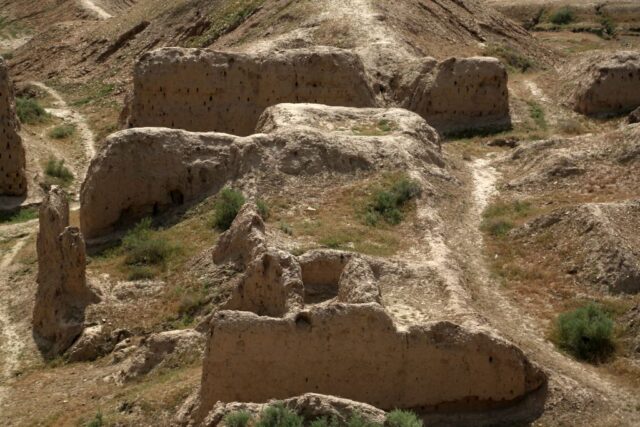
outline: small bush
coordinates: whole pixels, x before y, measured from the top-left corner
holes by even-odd
[[[303,418],[285,407],[282,403],[277,403],[277,404],[267,407],[261,415],[255,427],[303,427]]]
[[[574,11],[570,7],[565,7],[560,9],[551,15],[549,19],[550,22],[556,25],[565,25],[570,23],[574,21],[575,17]]]
[[[220,230],[224,231],[229,229],[241,208],[245,202],[245,198],[241,192],[229,188],[225,188],[218,194],[218,199],[215,204],[214,209],[213,225]]]
[[[375,225],[383,218],[388,224],[397,225],[402,221],[403,217],[401,209],[406,203],[420,195],[421,191],[420,185],[415,181],[406,178],[402,178],[394,183],[388,190],[380,190],[375,193],[372,201],[367,207],[365,214],[365,222],[369,225]]]
[[[609,38],[615,36],[616,32],[616,25],[612,18],[607,16],[605,16],[601,18],[600,23],[602,27],[602,37],[605,38]]]
[[[423,427],[423,423],[414,413],[406,411],[399,410],[395,410],[387,414],[385,426],[390,427]]]
[[[514,49],[508,46],[500,44],[490,44],[484,51],[484,55],[498,58],[509,68],[523,73],[535,67],[534,62],[530,59]]]
[[[481,228],[484,231],[496,237],[503,237],[507,235],[514,227],[513,223],[509,221],[501,219],[491,219],[483,221]]]
[[[38,102],[35,98],[16,97],[16,112],[20,121],[21,122],[27,124],[35,124],[44,122],[48,120],[50,116]]]
[[[75,133],[76,129],[75,125],[67,124],[62,124],[64,125],[57,126],[50,131],[49,136],[54,139],[65,139],[71,136]]]
[[[264,200],[260,199],[259,198],[256,202],[256,207],[257,205],[258,212],[264,221],[268,220],[270,216],[270,210],[267,204]]]
[[[48,176],[59,179],[65,183],[68,183],[73,180],[74,177],[72,173],[64,164],[66,160],[62,159],[50,158],[47,162],[45,169],[45,172]]]
[[[530,116],[539,128],[544,130],[547,129],[547,125],[545,113],[542,107],[538,104],[532,101],[528,102],[530,111]]]
[[[251,419],[250,413],[246,411],[240,411],[236,412],[230,413],[225,416],[223,420],[226,427],[247,427]]]
[[[166,240],[158,238],[154,238],[151,228],[151,218],[146,218],[141,221],[124,237],[122,246],[126,254],[125,259],[125,264],[132,266],[160,265],[164,263],[172,251],[172,249]]]
[[[329,419],[325,417],[314,420],[315,421],[310,422],[309,427],[340,427],[340,423],[338,421],[335,417],[333,417]]]
[[[367,421],[359,414],[353,414],[347,421],[347,427],[382,427],[380,424],[374,423]]]
[[[103,416],[101,412],[97,412],[95,416],[87,425],[87,427],[100,427],[104,426],[104,421]]]
[[[598,305],[590,303],[584,306],[572,311],[561,314],[556,321],[554,335],[558,346],[579,359],[596,363],[604,361],[611,356],[615,349],[615,345],[613,336],[614,330],[614,323],[609,314]]]
[[[293,234],[293,229],[289,224],[285,223],[281,223],[279,227],[282,232],[290,236],[294,235]]]

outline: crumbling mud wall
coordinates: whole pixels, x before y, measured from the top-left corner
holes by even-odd
[[[167,127],[195,131],[213,131],[245,136],[253,133],[259,117],[267,107],[284,102],[305,102],[356,107],[372,107],[376,105],[375,97],[369,83],[360,58],[351,52],[335,48],[320,47],[312,49],[299,49],[263,54],[250,54],[229,53],[198,49],[164,48],[145,54],[136,65],[134,75],[134,92],[130,109],[129,127]]]
[[[265,402],[271,399],[281,399],[309,392],[328,394],[367,403],[383,409],[455,407],[465,409],[506,404],[524,396],[542,386],[544,377],[538,369],[533,367],[519,349],[484,332],[469,330],[449,322],[438,322],[422,327],[412,327],[406,331],[398,330],[385,310],[378,304],[336,304],[326,307],[316,307],[281,318],[261,317],[250,312],[224,311],[214,316],[204,359],[201,389],[201,408],[205,411],[213,407],[217,401],[227,402],[236,401]]]
[[[312,392],[340,397],[366,403],[382,409],[408,408],[438,411],[442,409],[478,409],[512,404],[545,384],[546,377],[518,348],[484,330],[460,326],[448,321],[436,321],[420,327],[398,328],[381,304],[380,288],[371,263],[376,261],[357,255],[338,251],[322,250],[309,252],[299,257],[282,258],[269,266],[283,275],[302,284],[286,294],[283,281],[265,280],[257,284],[263,297],[257,313],[253,303],[243,305],[236,296],[255,292],[247,290],[244,279],[253,275],[250,261],[241,274],[235,292],[225,310],[213,315],[205,351],[199,406],[195,419],[202,420],[220,402],[266,402],[272,399],[284,399]],[[245,205],[230,230],[223,234],[214,254],[235,247],[226,258],[213,257],[219,265],[252,255],[256,261],[265,259],[260,255],[277,250],[269,247],[255,206]],[[246,244],[229,246],[229,242],[240,240],[247,235]],[[289,297],[292,301],[285,310],[281,309]],[[267,313],[278,308],[276,316]]]
[[[33,333],[40,350],[48,357],[54,357],[61,354],[71,346],[84,329],[84,313],[86,305],[99,300],[87,285],[85,273],[86,263],[86,253],[84,239],[77,228],[69,227],[69,207],[67,197],[61,188],[54,186],[46,196],[40,208],[39,219],[40,227],[37,240],[38,268],[37,289],[33,314]]]
[[[618,52],[591,55],[566,67],[562,74],[566,80],[566,85],[570,94],[568,102],[575,111],[585,115],[603,117],[629,113],[640,105],[640,52],[634,51],[622,51]]]
[[[439,63],[429,58],[420,61],[401,79],[397,90],[400,106],[420,114],[429,124],[443,133],[448,134],[473,130],[497,130],[508,129],[511,125],[508,88],[508,76],[505,68],[496,58],[482,57],[472,57],[470,58],[451,58]]]
[[[7,67],[3,59],[0,56],[0,196],[24,196],[27,192],[27,183],[25,171],[26,166],[25,153],[21,138],[18,134],[19,128],[19,122],[15,110],[15,106],[13,86],[8,73]]]
[[[125,130],[112,135],[105,140],[104,147],[92,161],[81,190],[81,228],[87,239],[99,237],[146,216],[154,215],[214,193],[229,181],[262,174],[281,174],[285,176],[313,175],[321,173],[352,173],[369,170],[438,167],[444,165],[440,152],[437,134],[419,116],[404,110],[352,109],[351,115],[356,126],[337,129],[322,129],[322,126],[296,125],[296,121],[312,123],[295,117],[307,114],[304,108],[289,108],[285,106],[267,114],[280,124],[289,119],[293,125],[274,128],[272,133],[240,137],[217,133],[198,133],[160,128],[144,128]],[[387,127],[376,133],[361,134],[358,126],[376,126],[381,115],[385,117]],[[328,122],[344,113],[343,107],[334,115],[334,107],[311,106],[312,111],[324,110],[323,115]]]

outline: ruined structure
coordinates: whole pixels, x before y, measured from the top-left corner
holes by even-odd
[[[240,54],[197,49],[164,48],[143,55],[136,65],[134,75],[134,91],[129,127],[167,127],[195,131],[213,131],[245,136],[253,133],[259,117],[267,107],[284,102],[303,102],[356,107],[372,107],[376,105],[375,97],[370,87],[360,58],[351,52],[336,48],[320,47],[312,49],[300,49],[262,54]]]
[[[37,289],[33,314],[33,333],[40,350],[48,357],[54,357],[61,354],[71,346],[84,329],[84,313],[86,305],[98,301],[97,297],[87,285],[85,276],[86,256],[84,239],[77,228],[69,227],[69,207],[66,195],[61,188],[54,186],[46,196],[40,208],[39,220],[40,226],[37,241],[38,264]]]
[[[508,77],[506,70],[497,58],[473,57],[471,58],[451,58],[439,63],[431,59],[420,61],[415,71],[403,78],[408,86],[401,89],[403,107],[420,114],[431,125],[443,133],[453,133],[468,130],[500,130],[510,128],[511,124],[507,83]]]
[[[113,134],[106,139],[103,150],[93,159],[81,190],[81,228],[88,240],[106,234],[120,226],[215,193],[228,182],[251,176],[259,178],[263,174],[288,176],[311,175],[322,173],[352,173],[385,169],[406,169],[410,167],[439,167],[444,165],[440,152],[437,133],[420,117],[405,110],[355,109],[314,105],[287,105],[275,106],[266,112],[256,135],[241,137],[218,133],[199,133],[159,128],[130,129]]]
[[[604,117],[627,113],[640,106],[640,52],[632,51],[622,51],[611,53],[601,53],[590,55],[565,68],[563,74],[567,80],[566,84],[570,93],[568,102],[575,111],[586,115]]]
[[[432,58],[417,58],[397,72],[402,74],[396,77],[388,94],[370,70],[366,70],[359,56],[351,51],[325,47],[310,48],[254,54],[238,54],[195,49],[163,48],[144,55],[136,65],[133,97],[127,109],[129,114],[128,127],[160,126],[193,131],[213,131],[245,136],[252,133],[260,116],[266,108],[281,103],[310,103],[350,107],[383,107],[389,104],[400,105],[421,115],[432,126],[444,133],[476,129],[498,130],[510,127],[510,121],[506,71],[497,59],[480,57],[458,59],[452,58],[440,63]]]
[[[224,263],[246,260],[235,293],[225,310],[213,315],[205,352],[199,404],[195,418],[200,421],[221,402],[266,402],[272,399],[284,399],[310,392],[331,395],[366,403],[382,409],[415,408],[437,411],[444,408],[462,409],[496,407],[512,404],[542,386],[546,381],[545,375],[528,361],[519,349],[484,330],[467,328],[447,321],[437,321],[404,329],[398,328],[380,302],[380,292],[372,261],[355,254],[336,251],[312,251],[300,257],[287,256],[271,257],[277,250],[267,245],[260,218],[253,205],[246,205],[240,212],[231,229],[222,236],[220,246],[214,250],[214,261]],[[267,279],[248,288],[246,284],[254,274],[253,263],[268,269]],[[245,245],[230,245],[235,241],[245,241]]]
[[[16,115],[13,88],[12,82],[9,77],[7,67],[3,59],[0,56],[0,196],[24,196],[27,192],[27,183],[25,171],[26,164],[25,153],[20,136],[18,134],[20,125]]]

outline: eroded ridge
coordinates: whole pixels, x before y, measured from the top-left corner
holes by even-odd
[[[349,174],[366,171],[439,167],[443,165],[437,133],[418,115],[401,109],[354,109],[316,105],[287,105],[276,106],[266,112],[257,132],[270,132],[241,137],[218,133],[198,133],[160,128],[138,128],[115,133],[105,140],[103,149],[92,162],[81,190],[81,229],[88,239],[99,237],[146,216],[155,215],[214,193],[229,182],[251,177],[259,178],[263,175],[288,177],[309,176],[326,173]],[[325,123],[344,121],[344,125],[331,130],[313,119],[319,115]]]

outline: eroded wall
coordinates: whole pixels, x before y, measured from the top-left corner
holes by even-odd
[[[16,116],[14,95],[12,83],[9,76],[6,64],[0,56],[0,195],[9,196],[21,196],[27,194],[27,182],[25,172],[26,163],[25,158],[25,153],[21,138],[18,134],[19,128],[19,122]]]
[[[129,122],[129,127],[143,127],[152,126],[176,128],[192,131],[215,131],[238,135],[248,135],[253,133],[259,117],[267,107],[284,102],[303,102],[356,107],[371,107],[377,104],[359,57],[351,52],[335,48],[319,47],[312,49],[299,49],[263,54],[239,54],[197,49],[163,48],[144,55],[136,65],[134,75],[134,91]]]

